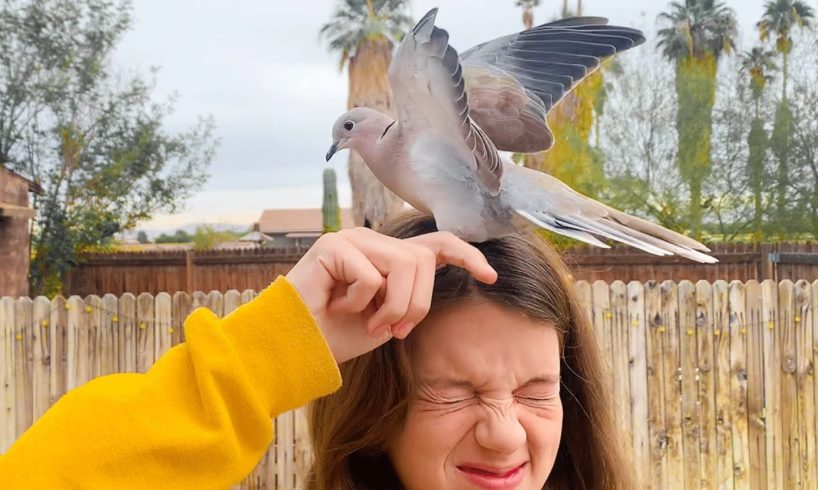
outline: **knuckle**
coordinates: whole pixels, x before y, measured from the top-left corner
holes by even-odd
[[[329,232],[321,235],[316,241],[316,243],[330,243],[333,241],[337,240],[339,237],[339,232]]]
[[[382,276],[378,272],[374,270],[370,270],[360,278],[363,287],[369,290],[376,290],[380,288],[383,280]]]
[[[440,231],[440,236],[443,240],[448,241],[460,241],[458,237],[453,233],[449,231]]]

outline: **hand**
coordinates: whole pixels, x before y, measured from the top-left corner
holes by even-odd
[[[447,232],[438,232],[405,239],[392,238],[365,228],[357,228],[322,235],[286,276],[299,293],[321,329],[337,362],[341,363],[370,351],[386,342],[392,337],[405,338],[430,310],[436,268],[440,265],[450,264],[466,269],[479,281],[490,284],[496,281],[497,275],[478,249]]]

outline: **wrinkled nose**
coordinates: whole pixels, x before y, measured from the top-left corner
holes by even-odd
[[[475,439],[479,445],[489,450],[502,454],[509,454],[515,452],[527,443],[527,433],[517,417],[515,406],[511,405],[504,407],[487,410],[475,427]]]

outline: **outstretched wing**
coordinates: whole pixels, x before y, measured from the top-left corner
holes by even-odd
[[[594,17],[580,17],[559,20],[481,44],[466,51],[460,56],[472,118],[494,143],[498,149],[519,152],[535,152],[549,149],[553,143],[553,136],[546,123],[546,117],[551,108],[569,91],[583,79],[598,68],[604,59],[642,43],[646,40],[640,30],[607,25],[607,19]]]
[[[431,9],[404,38],[395,54],[389,69],[389,78],[401,125],[409,135],[429,130],[459,153],[461,160],[472,167],[481,182],[490,193],[495,194],[499,192],[503,166],[496,148],[488,136],[472,120],[458,53],[448,43],[448,33],[434,25],[437,9]]]

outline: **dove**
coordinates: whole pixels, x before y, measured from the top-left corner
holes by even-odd
[[[700,242],[650,222],[615,209],[579,193],[552,175],[517,165],[498,152],[538,152],[550,149],[555,140],[545,119],[549,111],[564,95],[600,66],[603,60],[646,41],[640,30],[609,25],[607,19],[596,17],[566,18],[486,42],[459,54],[449,43],[448,32],[435,25],[437,8],[430,10],[400,42],[387,72],[397,113],[397,120],[370,108],[356,107],[338,117],[332,128],[333,143],[326,155],[327,162],[338,150],[349,149],[358,152],[376,177],[388,188],[417,210],[433,215],[439,230],[450,232],[469,242],[481,242],[508,235],[528,226],[540,227],[598,247],[611,248],[603,239],[620,242],[658,256],[678,255],[702,263],[718,262]]]

